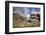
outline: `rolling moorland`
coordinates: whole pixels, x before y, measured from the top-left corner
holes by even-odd
[[[13,14],[13,28],[20,28],[31,27],[40,27],[40,18],[39,17],[41,16],[38,16],[38,14],[32,14],[31,18],[30,16],[31,20],[26,20],[26,18],[22,16],[21,16],[18,14]],[[39,14],[39,15],[40,15],[40,14]]]

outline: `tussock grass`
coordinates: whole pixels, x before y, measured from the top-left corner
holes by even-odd
[[[15,15],[13,15],[13,28],[19,28],[30,27],[40,27],[40,21],[36,19],[31,19],[31,22],[29,22],[26,20],[24,20],[25,18],[21,16]]]

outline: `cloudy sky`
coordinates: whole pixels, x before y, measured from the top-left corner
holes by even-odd
[[[40,12],[40,8],[30,7],[13,7],[13,12],[16,12],[14,11],[18,12],[28,14],[35,13],[36,12]]]

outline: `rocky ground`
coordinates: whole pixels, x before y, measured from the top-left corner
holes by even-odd
[[[26,18],[19,15],[13,15],[13,28],[19,28],[30,27],[40,27],[40,21],[36,19],[31,19],[31,21],[27,21]]]

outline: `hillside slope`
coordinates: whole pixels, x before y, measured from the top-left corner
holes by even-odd
[[[36,19],[31,19],[31,21],[27,21],[25,17],[20,16],[19,14],[15,14],[14,16],[13,14],[13,28],[19,28],[30,27],[40,27],[40,21]]]

